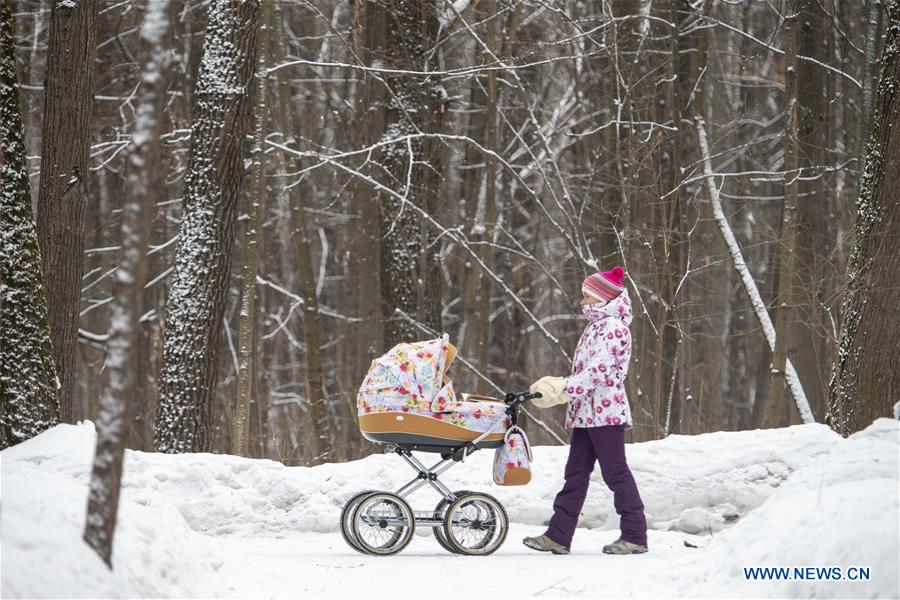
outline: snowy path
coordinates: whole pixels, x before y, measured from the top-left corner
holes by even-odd
[[[236,559],[223,564],[220,583],[228,597],[311,598],[363,597],[368,598],[458,598],[587,597],[657,597],[678,594],[696,596],[697,589],[678,590],[679,573],[696,571],[696,564],[703,560],[704,550],[684,547],[684,539],[700,545],[706,541],[702,537],[676,532],[650,532],[651,551],[647,555],[613,556],[602,554],[601,548],[615,537],[614,532],[579,530],[576,535],[574,555],[558,556],[531,551],[521,544],[521,537],[543,533],[544,528],[514,524],[505,543],[495,554],[488,557],[462,557],[450,555],[439,547],[433,537],[417,535],[402,553],[389,557],[370,557],[359,554],[348,547],[339,534],[305,534],[278,539],[221,538],[218,543],[225,554]]]

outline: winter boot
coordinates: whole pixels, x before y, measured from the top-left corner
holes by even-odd
[[[540,551],[548,551],[554,554],[561,555],[565,555],[570,554],[570,549],[557,543],[545,535],[536,536],[536,537],[527,537],[523,539],[523,544],[532,549]]]
[[[635,544],[622,539],[619,539],[614,542],[603,547],[602,552],[608,554],[617,554],[621,555],[626,554],[639,554],[648,552],[648,548],[647,546]]]

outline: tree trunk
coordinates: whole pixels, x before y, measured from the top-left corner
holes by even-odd
[[[479,205],[483,209],[482,195],[486,163],[484,155],[474,143],[468,143],[465,148],[464,159],[465,170],[461,175],[461,211],[468,238],[472,244],[483,241],[484,224],[478,225]],[[482,272],[472,261],[463,260],[461,276],[461,321],[458,335],[455,342],[462,356],[475,357],[481,337],[478,329],[478,285],[483,281]],[[482,81],[487,74],[472,77],[469,93],[469,110],[466,134],[481,145],[485,146],[487,133],[486,122],[486,87]],[[482,384],[479,378],[466,373],[454,382],[457,389],[477,392]],[[490,59],[481,44],[475,42],[471,64],[478,64]],[[497,22],[479,5],[478,19],[491,19],[490,23]]]
[[[791,0],[785,5],[784,36],[785,55],[784,62],[785,96],[784,113],[784,197],[779,235],[775,251],[778,256],[775,266],[776,296],[774,304],[776,341],[772,361],[765,422],[767,428],[784,426],[784,398],[786,362],[788,355],[795,355],[796,319],[793,294],[794,284],[794,246],[797,230],[797,209],[799,182],[798,114],[800,109],[798,102],[798,80],[797,76],[801,10],[802,0]]]
[[[60,382],[60,417],[63,422],[72,422],[72,402],[83,264],[85,212],[87,201],[93,96],[95,39],[95,23],[99,1],[85,0],[77,3],[52,2],[51,6],[42,133],[41,172],[38,205],[37,228],[45,279],[48,313],[55,360]]]
[[[681,319],[684,335],[680,358],[682,383],[684,394],[683,418],[684,426],[680,433],[697,433],[703,407],[701,403],[709,370],[704,364],[705,355],[710,345],[707,326],[700,317],[704,314],[700,309],[702,305],[695,290],[709,289],[703,283],[714,276],[711,268],[702,269],[702,259],[697,249],[704,246],[702,228],[712,227],[700,218],[699,202],[685,201],[682,205],[682,229],[687,232],[693,228],[693,235],[686,235],[687,247],[683,252],[685,269],[696,260],[701,263],[701,268],[685,280],[681,294]],[[692,32],[687,43],[689,47],[696,48],[696,52],[688,52],[684,58],[686,72],[682,78],[686,89],[684,108],[685,119],[696,115],[707,117],[707,98],[710,85],[708,48],[712,34],[711,28]],[[701,4],[685,12],[698,20],[706,15],[710,15],[712,0],[706,0]],[[689,143],[684,145],[683,163],[688,163],[697,156],[694,144]],[[711,237],[717,243],[719,237]]]
[[[684,385],[680,360],[684,350],[684,328],[687,322],[682,300],[684,294],[683,281],[688,265],[688,247],[685,240],[690,228],[684,199],[678,188],[681,184],[683,140],[682,126],[683,92],[690,92],[690,76],[687,68],[688,60],[683,54],[681,37],[684,26],[680,14],[689,14],[690,5],[683,0],[670,0],[669,17],[675,26],[670,37],[671,64],[669,94],[669,112],[673,127],[677,129],[672,135],[670,148],[671,156],[667,187],[675,191],[668,202],[661,206],[661,219],[664,229],[665,276],[662,282],[667,308],[662,334],[663,354],[671,359],[671,369],[667,372],[666,389],[659,392],[666,394],[666,411],[664,435],[684,433],[682,423]]]
[[[303,302],[302,308],[306,366],[305,371],[306,397],[309,409],[310,431],[309,439],[304,440],[315,463],[322,462],[333,450],[329,442],[331,438],[325,416],[325,402],[320,347],[321,341],[316,279],[313,266],[313,256],[304,212],[309,203],[301,193],[305,188],[295,184],[290,190],[283,190],[287,194],[290,225],[290,239],[295,251],[295,265],[299,282],[299,295]],[[294,119],[289,82],[279,75],[279,130],[286,136],[291,136]],[[281,30],[279,17],[280,9],[276,9],[272,30],[275,62],[279,63],[285,59],[285,32]],[[298,168],[296,159],[290,154],[286,154],[287,170],[293,172]]]
[[[381,183],[401,197],[379,190],[378,197],[382,237],[381,264],[382,313],[385,321],[384,346],[390,347],[400,342],[414,341],[421,336],[419,330],[396,312],[401,310],[432,329],[441,330],[439,262],[440,247],[414,209],[403,205],[410,202],[433,214],[438,204],[436,195],[440,174],[438,163],[434,160],[438,143],[430,139],[406,137],[414,134],[440,132],[448,98],[438,75],[426,79],[422,76],[392,73],[382,75],[389,91],[385,112],[385,132],[381,141],[398,140],[378,151],[378,160],[383,168]],[[437,67],[438,11],[433,1],[409,2],[392,0],[386,3],[387,39],[383,58],[385,68],[426,71]]]
[[[165,452],[208,451],[223,317],[231,264],[235,218],[244,174],[244,143],[252,128],[250,93],[256,60],[256,38],[258,34],[259,0],[214,0],[209,7],[209,20],[195,95],[189,164],[184,186],[182,226],[176,251],[174,271],[167,308],[162,371],[160,377],[160,399],[156,424],[156,449]]]
[[[828,193],[823,168],[833,162],[828,146],[826,121],[828,102],[826,82],[829,76],[818,65],[804,59],[797,66],[797,155],[800,180],[797,181],[797,220],[792,297],[797,315],[793,340],[804,351],[795,353],[792,359],[809,398],[813,412],[820,420],[826,411],[827,381],[828,375],[827,362],[830,357],[825,343],[824,304],[831,291],[827,289],[826,262],[835,240],[829,239],[827,223]],[[827,42],[830,23],[823,4],[817,0],[802,0],[797,4],[800,11],[798,27],[800,39],[798,53],[824,63],[828,63]],[[799,423],[797,412],[790,410],[791,424]]]
[[[900,276],[900,204],[900,134],[897,125],[900,121],[900,3],[894,2],[890,9],[888,28],[881,62],[882,69],[877,90],[862,187],[860,193],[855,224],[855,241],[849,259],[847,292],[844,298],[840,338],[830,386],[828,425],[845,436],[865,428],[876,418],[890,416],[893,404],[900,396],[900,306],[897,301],[897,286]]]
[[[172,157],[165,149],[164,134],[179,127],[181,103],[174,100],[170,92],[181,57],[176,41],[183,35],[178,3],[165,2],[166,11],[162,13],[154,12],[163,22],[155,24],[163,29],[159,42],[162,54],[147,57],[143,43],[138,58],[144,68],[151,64],[156,74],[151,96],[138,97],[139,111],[153,109],[156,118],[157,136],[147,141],[153,146],[146,149],[147,161],[153,168],[142,167],[140,184],[153,192],[153,197],[146,202],[147,219],[152,219],[148,241],[160,240],[164,243],[174,236],[172,219],[167,219],[171,204],[168,178]],[[157,374],[160,370],[162,317],[159,313],[165,297],[165,285],[158,284],[143,290],[144,311],[139,334],[139,347],[129,354],[130,365],[137,373],[137,390],[132,399],[133,405],[127,448],[142,451],[152,451],[154,447],[154,419],[158,403]],[[170,267],[167,253],[150,250],[145,258],[148,279]],[[178,80],[178,89],[186,94],[190,84],[190,78],[186,81]],[[139,94],[150,93],[149,83],[145,91],[138,89]],[[155,2],[146,0],[147,11]],[[126,173],[126,186],[128,186],[131,173]]]
[[[311,435],[307,442],[311,450],[313,465],[327,461],[334,449],[329,441],[333,436],[329,429],[335,425],[327,423],[323,381],[323,374],[320,347],[321,343],[318,300],[316,294],[317,284],[313,269],[311,245],[304,213],[305,205],[299,198],[292,198],[291,210],[292,222],[292,238],[296,254],[301,296],[304,302],[303,311],[304,340],[306,347],[306,387],[311,425]]]
[[[348,279],[342,296],[346,297],[352,314],[358,321],[345,325],[350,339],[348,384],[345,389],[354,415],[356,414],[356,394],[373,358],[383,353],[381,313],[379,209],[369,185],[355,176],[350,183],[350,217],[357,223],[350,238],[348,257]],[[360,72],[354,103],[357,121],[354,133],[356,146],[362,148],[378,140],[384,129],[386,90],[373,74]],[[358,58],[367,66],[374,66],[383,54],[386,41],[387,18],[385,9],[380,2],[364,0],[355,3],[355,47]],[[353,429],[358,434],[358,428],[354,424]]]
[[[633,196],[637,187],[631,140],[632,129],[623,125],[632,118],[633,91],[638,80],[642,79],[637,55],[640,39],[640,18],[641,4],[639,0],[615,0],[603,3],[605,11],[612,20],[611,29],[607,36],[612,45],[609,51],[609,75],[605,78],[610,125],[606,130],[604,153],[607,157],[605,206],[600,203],[602,213],[593,218],[601,224],[600,256],[624,264],[628,272],[636,274],[641,269],[632,263],[627,263],[622,260],[631,254],[625,246],[628,242],[627,233],[632,223],[635,204]],[[649,399],[640,388],[643,383],[645,356],[650,356],[650,352],[645,352],[648,345],[643,343],[649,319],[640,319],[635,322],[632,334],[637,341],[626,385],[629,397],[634,399],[635,404]],[[649,424],[638,417],[633,435],[640,435],[637,430],[651,430],[650,437],[656,438],[658,421],[651,415]]]
[[[484,196],[479,198],[478,208],[476,212],[476,227],[483,231],[485,245],[481,245],[478,252],[487,269],[493,269],[494,261],[493,245],[496,244],[495,234],[497,217],[496,195],[497,165],[493,155],[485,154],[483,158],[485,164],[484,177]],[[481,280],[478,287],[479,293],[479,316],[477,350],[478,368],[483,373],[488,373],[489,354],[491,337],[490,304],[492,288],[490,279],[479,269]],[[498,100],[497,70],[491,70],[487,72],[486,100],[485,147],[491,151],[498,152]],[[498,19],[490,17],[496,14],[497,4],[496,0],[487,0],[485,9],[488,15],[487,31],[484,43],[491,54],[497,53],[497,31]],[[478,388],[479,392],[485,393],[489,392],[482,383]]]
[[[0,125],[0,205],[2,209],[0,257],[0,377],[0,450],[30,438],[59,422],[58,386],[49,327],[38,238],[32,218],[30,186],[26,163],[25,133],[19,107],[19,88],[15,60],[15,49],[11,0],[0,0]]]
[[[858,148],[858,159],[857,168],[861,179],[865,171],[867,142],[871,127],[871,119],[873,110],[877,70],[877,45],[881,22],[881,8],[882,0],[867,0],[866,19],[866,42],[864,52],[864,64],[862,84],[862,94],[859,123]]]
[[[113,292],[106,364],[109,382],[101,396],[95,449],[87,511],[84,539],[110,567],[125,449],[133,408],[132,394],[139,385],[132,357],[139,353],[140,335],[140,320],[143,313],[144,288],[148,270],[147,251],[153,214],[158,195],[154,185],[162,164],[159,140],[162,130],[161,124],[166,101],[167,79],[163,74],[169,67],[168,49],[165,43],[170,22],[169,3],[149,1],[147,6],[141,33],[143,73],[132,138],[134,145],[127,164],[126,200],[123,210],[120,248]]]
[[[236,408],[233,421],[232,455],[248,456],[249,415],[254,374],[253,370],[254,324],[255,320],[260,237],[259,232],[261,207],[265,196],[264,172],[266,146],[267,94],[268,79],[266,71],[267,67],[270,18],[270,0],[259,0],[263,3],[261,19],[261,30],[258,35],[257,56],[255,121],[254,143],[252,151],[250,204],[244,238],[244,264],[238,332],[238,379]]]

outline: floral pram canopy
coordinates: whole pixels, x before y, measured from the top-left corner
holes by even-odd
[[[399,412],[423,415],[477,431],[487,431],[497,420],[505,415],[505,405],[500,402],[458,401],[453,385],[444,375],[456,352],[445,333],[441,338],[411,343],[396,344],[388,353],[374,360],[358,394],[358,415],[382,412]],[[505,430],[508,424],[504,423],[500,430]]]

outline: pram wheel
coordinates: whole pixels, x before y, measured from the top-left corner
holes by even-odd
[[[454,553],[459,553],[447,540],[444,530],[443,524],[433,527],[434,535],[440,546],[449,552]],[[442,498],[437,505],[435,509],[435,517],[443,520],[445,517],[446,510],[451,502],[444,498]],[[464,495],[475,493],[468,490],[461,490],[453,492],[457,499]]]
[[[342,535],[347,544],[359,552],[366,553],[360,546],[357,540],[352,521],[353,513],[355,509],[365,497],[378,492],[375,490],[368,490],[352,496],[342,509],[340,525]]]
[[[366,495],[352,511],[350,527],[359,549],[367,553],[377,555],[389,555],[397,553],[404,549],[413,536],[415,525],[414,515],[407,502],[397,495],[389,492],[377,492]]]
[[[503,544],[508,530],[508,517],[501,503],[491,496],[483,493],[468,493],[458,498],[447,508],[444,523],[444,535],[448,544],[458,553],[466,555],[476,555],[481,556],[491,554]]]

